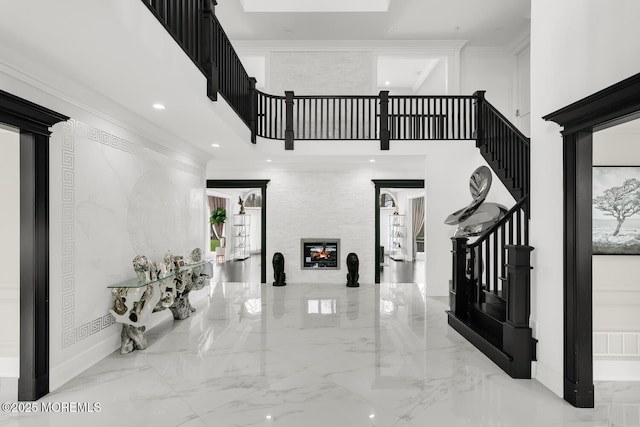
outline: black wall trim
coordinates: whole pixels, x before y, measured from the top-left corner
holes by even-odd
[[[375,216],[374,222],[375,224],[375,248],[374,252],[375,278],[375,283],[380,283],[380,265],[381,261],[380,256],[380,206],[379,202],[380,198],[380,190],[383,188],[425,189],[425,180],[408,180],[380,179],[371,180],[375,186],[374,196]]]
[[[640,99],[640,73],[624,80],[543,117],[544,120],[551,120],[563,126],[563,134],[572,133],[585,129],[593,131],[605,127],[611,121],[615,121],[637,112],[638,99]]]
[[[563,126],[564,180],[564,342],[564,399],[578,407],[594,407],[592,339],[592,199],[592,152],[593,132],[635,118],[640,110],[640,73],[543,117]]]
[[[61,121],[65,121],[69,119],[68,117],[23,99],[4,91],[0,90],[0,123],[6,123],[23,130],[42,135],[50,135],[48,128]]]
[[[20,128],[20,307],[20,376],[18,384],[18,399],[22,401],[35,401],[49,392],[49,133],[49,127],[60,121],[67,121],[68,117],[8,93],[0,90],[0,122]]]
[[[260,188],[261,190],[262,201],[261,218],[261,227],[262,231],[261,236],[261,283],[266,283],[266,262],[267,250],[266,246],[267,226],[267,218],[266,214],[267,208],[267,186],[270,180],[207,180],[207,188]]]

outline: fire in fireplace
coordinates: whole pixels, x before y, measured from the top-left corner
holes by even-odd
[[[302,269],[316,269],[320,268],[325,269],[339,269],[339,239],[301,239]]]

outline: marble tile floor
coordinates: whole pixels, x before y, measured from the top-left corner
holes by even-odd
[[[426,271],[425,268],[425,260],[405,261],[397,261],[392,259],[387,255],[385,254],[383,266],[380,273],[380,282],[401,283],[415,283],[424,284]]]
[[[0,414],[0,426],[156,426],[217,427],[238,426],[321,427],[528,426],[640,426],[640,383],[603,383],[598,386],[596,409],[575,409],[534,380],[513,380],[446,324],[446,299],[424,297],[424,286],[416,284],[361,284],[361,288],[347,288],[342,284],[290,284],[281,288],[258,284],[228,283],[213,285],[197,306],[197,312],[184,321],[167,321],[147,332],[149,348],[126,355],[115,352],[45,398],[40,402],[100,402],[100,412],[72,413]]]
[[[222,262],[216,262],[215,258],[211,259],[213,267],[213,276],[216,283],[237,282],[259,282],[261,278],[261,258],[260,253],[256,253],[244,260],[229,259]]]

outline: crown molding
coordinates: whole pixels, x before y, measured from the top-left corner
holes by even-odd
[[[238,54],[253,54],[282,51],[371,51],[396,54],[411,53],[449,54],[459,52],[466,44],[468,40],[350,40],[235,40],[231,42]]]

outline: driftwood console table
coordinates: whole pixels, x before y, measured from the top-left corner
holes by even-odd
[[[189,317],[194,310],[189,301],[188,296],[191,291],[202,289],[208,276],[203,273],[209,261],[200,261],[178,266],[164,274],[158,274],[155,279],[147,280],[133,279],[109,286],[114,298],[113,307],[109,310],[117,322],[122,324],[121,343],[121,353],[125,354],[137,349],[146,349],[147,343],[144,334],[152,313],[168,309],[172,311],[174,319],[182,320]]]

